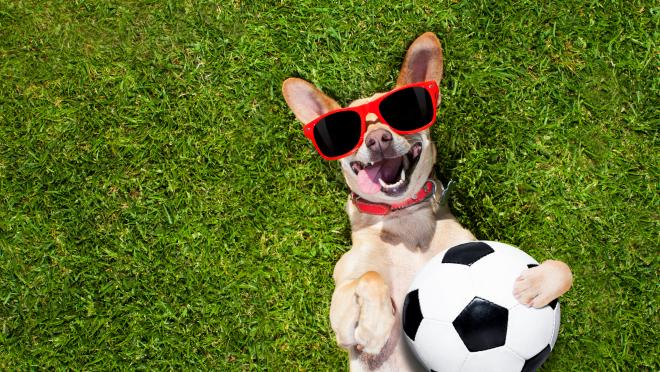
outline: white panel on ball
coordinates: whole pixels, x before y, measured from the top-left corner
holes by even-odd
[[[554,328],[552,337],[550,345],[551,345],[551,349],[553,349],[558,337],[559,328],[560,324],[560,315],[561,317],[560,305],[558,302],[554,311]]]
[[[532,357],[545,347],[550,344],[554,330],[554,326],[555,322],[553,309],[548,306],[538,309],[523,305],[519,305],[509,310],[509,321],[507,333],[506,345],[523,358],[528,359]]]
[[[424,319],[420,326],[413,344],[417,354],[427,368],[441,372],[457,372],[461,371],[462,366],[469,353],[450,323],[434,321],[435,320]]]
[[[498,372],[505,372],[509,371],[513,372],[517,372],[521,371],[525,361],[511,350],[505,347],[498,347],[498,348],[472,353],[468,357],[463,366],[461,372],[478,372],[491,371],[496,367]]]
[[[528,264],[538,264],[535,260],[523,252],[519,250],[503,244],[495,242],[488,242],[491,247],[495,248],[495,252],[482,258],[471,266],[471,275],[473,283],[477,296],[485,298],[502,306],[508,308],[516,306],[518,302],[513,295],[513,287],[515,281],[523,271],[528,269]]]
[[[425,278],[421,283],[413,282],[412,287],[419,288],[419,301],[421,311],[425,319],[434,319],[434,320],[451,322],[475,296],[469,274],[469,267],[464,265],[448,264],[443,264],[439,261],[434,262],[435,258],[424,267],[430,269],[418,276]],[[441,264],[443,270],[437,270]]]

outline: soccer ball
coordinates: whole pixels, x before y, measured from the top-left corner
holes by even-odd
[[[515,279],[525,270],[538,265],[537,261],[517,248],[502,243],[487,241],[476,241],[455,246],[431,259],[419,272],[412,283],[403,305],[402,321],[405,337],[421,362],[432,371],[534,371],[547,359],[556,341],[559,327],[560,309],[557,299],[542,308],[538,309],[519,304],[512,294]]]

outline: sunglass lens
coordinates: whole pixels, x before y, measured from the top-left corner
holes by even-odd
[[[358,113],[351,111],[342,111],[330,115],[320,120],[314,127],[314,138],[319,149],[322,154],[328,157],[335,157],[344,155],[353,150],[359,142],[361,133],[361,120]]]
[[[382,116],[392,128],[402,131],[412,131],[421,128],[430,123],[433,118],[435,108],[430,94],[427,89],[419,87],[411,87],[393,93],[384,99],[380,104],[379,108]]]

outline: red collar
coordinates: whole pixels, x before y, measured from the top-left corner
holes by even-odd
[[[434,181],[428,180],[415,196],[402,202],[393,204],[377,203],[371,202],[361,198],[356,194],[352,192],[351,197],[353,203],[361,213],[376,215],[386,215],[394,211],[400,210],[425,201],[429,198],[434,195],[436,187]]]

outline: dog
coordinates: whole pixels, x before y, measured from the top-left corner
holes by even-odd
[[[338,344],[349,352],[350,371],[411,371],[424,370],[408,348],[402,336],[401,311],[406,292],[417,271],[435,255],[455,245],[476,240],[474,236],[459,223],[442,200],[444,188],[435,177],[433,170],[436,158],[436,145],[431,141],[429,128],[420,124],[410,132],[393,112],[384,113],[393,99],[395,109],[405,110],[403,98],[392,99],[396,91],[381,93],[354,101],[343,111],[337,102],[306,81],[299,78],[289,78],[283,82],[282,91],[285,100],[297,119],[302,122],[307,136],[312,138],[319,153],[327,159],[337,159],[346,182],[351,191],[346,207],[352,230],[352,247],[336,264],[333,275],[335,286],[330,308],[330,322]],[[418,37],[408,49],[396,84],[397,88],[430,82],[416,91],[431,95],[435,86],[439,87],[443,74],[443,55],[441,43],[435,34],[429,32]],[[566,292],[572,286],[572,275],[568,265],[559,261],[549,260],[522,273],[511,290],[518,301],[529,306],[542,307]],[[352,125],[345,132],[348,139],[331,137],[333,133],[322,133],[348,123]],[[362,115],[362,139],[357,139],[357,115]],[[438,89],[432,113],[442,100]],[[335,122],[342,112],[349,120]],[[422,106],[430,101],[423,102],[412,106]]]

